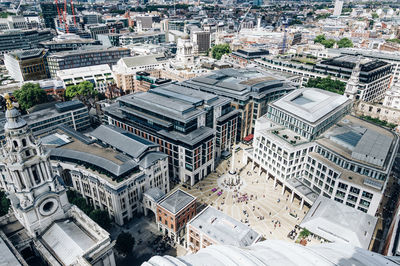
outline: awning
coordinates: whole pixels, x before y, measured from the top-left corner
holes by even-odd
[[[252,134],[250,134],[243,139],[245,141],[251,141],[253,139],[254,135]]]

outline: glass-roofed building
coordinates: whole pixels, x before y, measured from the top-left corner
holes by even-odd
[[[375,215],[385,190],[398,146],[398,138],[396,134],[386,129],[349,115],[351,100],[344,96],[317,89],[308,88],[296,90],[269,105],[267,114],[256,121],[255,138],[252,152],[247,152],[247,157],[259,170],[267,173],[267,177],[274,179],[274,186],[278,183],[282,185],[282,189],[291,192],[291,201],[295,196],[301,199],[301,209],[303,204],[312,205],[319,195],[330,198],[371,215]]]

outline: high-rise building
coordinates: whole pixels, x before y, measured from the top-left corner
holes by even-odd
[[[334,10],[333,12],[333,16],[339,16],[341,15],[344,1],[342,0],[335,0]]]
[[[28,49],[39,48],[39,43],[44,41],[48,41],[53,39],[54,35],[50,30],[7,30],[9,31],[4,31],[0,33],[0,54],[4,54],[14,50]]]

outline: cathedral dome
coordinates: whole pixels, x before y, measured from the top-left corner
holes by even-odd
[[[5,114],[6,119],[5,130],[16,129],[20,128],[26,125],[26,121],[21,118],[21,115],[19,111],[13,104],[10,100],[10,96],[7,94],[3,97],[6,99],[7,103],[7,110]]]

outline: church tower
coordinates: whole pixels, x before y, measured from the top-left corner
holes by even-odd
[[[350,77],[346,85],[345,92],[346,93],[344,93],[346,97],[354,101],[358,100],[358,96],[357,96],[359,88],[359,78],[361,69],[360,65],[361,63],[361,59],[359,56],[358,59]]]
[[[21,116],[20,112],[14,107],[8,95],[6,95],[7,105],[5,131],[5,141],[2,145],[1,152],[1,162],[3,166],[3,181],[4,189],[8,192],[12,207],[16,217],[32,236],[36,236],[49,226],[55,220],[65,218],[65,212],[70,205],[66,194],[66,190],[56,177],[53,175],[49,159],[49,155],[44,152],[40,142],[34,138],[31,131]]]
[[[178,39],[177,47],[176,60],[184,66],[185,68],[194,65],[193,45],[191,43],[189,35],[184,35],[184,36]]]

